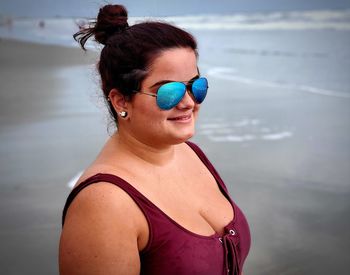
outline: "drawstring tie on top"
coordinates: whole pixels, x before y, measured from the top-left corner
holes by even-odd
[[[240,275],[239,261],[238,256],[237,245],[239,241],[236,235],[236,233],[233,229],[229,229],[223,237],[218,239],[221,241],[224,247],[225,268],[226,274],[231,275]]]

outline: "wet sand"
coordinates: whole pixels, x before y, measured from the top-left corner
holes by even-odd
[[[195,141],[200,144],[224,179],[234,199],[247,216],[252,232],[252,247],[245,269],[246,275],[297,274],[347,274],[350,257],[350,201],[350,151],[349,99],[327,97],[290,90],[281,91],[276,88],[262,89],[212,78],[208,98],[203,106]],[[98,80],[93,65],[97,57],[92,53],[84,54],[82,50],[0,40],[0,153],[1,184],[0,203],[1,228],[0,233],[0,274],[57,274],[58,243],[61,225],[61,212],[69,189],[66,184],[92,160],[107,137],[107,124],[99,96]],[[291,135],[280,139],[263,139],[267,136],[283,132]],[[206,61],[204,52],[201,59],[204,75]],[[243,142],[231,137],[247,137]],[[226,93],[229,89],[236,93]]]
[[[96,61],[96,56],[90,52],[85,55],[81,50],[61,47],[39,45],[0,40],[0,75],[1,79],[0,108],[0,152],[1,186],[0,211],[1,223],[0,238],[1,242],[0,253],[0,274],[58,274],[57,258],[58,254],[58,243],[61,225],[61,211],[69,189],[66,185],[70,178],[90,162],[107,136],[104,120],[93,101],[96,89],[92,80],[94,76],[92,64]]]

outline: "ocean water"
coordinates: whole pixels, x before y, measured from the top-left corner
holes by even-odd
[[[348,45],[350,45],[350,30],[326,30],[275,30],[253,31],[217,31],[209,35],[203,31],[198,35],[203,41],[205,55],[216,57],[208,61],[209,68],[209,74],[222,79],[226,79],[247,84],[268,87],[292,88],[305,92],[348,98],[350,97],[349,91],[350,83],[349,73],[350,65],[350,51]],[[210,37],[210,42],[205,37]],[[220,59],[220,65],[216,61]]]
[[[338,11],[321,11],[283,12],[227,15],[202,15],[175,17],[153,18],[130,18],[130,25],[146,19],[152,19],[165,21],[173,23],[193,33],[199,41],[200,54],[205,61],[200,64],[207,69],[206,74],[214,77],[258,86],[292,88],[305,92],[345,98],[350,98],[350,10]],[[87,20],[76,18],[44,18],[30,19],[20,18],[14,19],[3,16],[0,20],[0,37],[10,38],[49,44],[56,44],[76,47],[77,43],[71,37],[78,29],[77,25]],[[90,48],[99,49],[95,44],[89,43]]]

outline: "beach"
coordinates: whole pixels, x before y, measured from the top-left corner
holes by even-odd
[[[317,76],[306,85],[290,85],[285,81],[269,79],[273,73],[264,70],[265,78],[258,81],[244,76],[250,69],[246,56],[252,59],[251,67],[260,65],[259,60],[290,62],[291,51],[242,52],[242,47],[228,48],[230,40],[219,49],[215,42],[223,41],[227,34],[211,31],[193,31],[198,37],[200,48],[199,66],[202,74],[208,76],[210,88],[207,99],[202,105],[195,138],[191,139],[200,145],[213,163],[226,183],[232,197],[246,215],[251,228],[252,246],[245,268],[244,275],[305,274],[347,274],[350,260],[350,200],[350,102],[346,80],[338,90],[325,85],[316,90]],[[94,51],[84,52],[77,48],[32,43],[1,39],[0,44],[0,164],[1,173],[0,214],[1,221],[0,274],[58,274],[58,245],[61,226],[61,215],[66,198],[70,191],[69,183],[92,161],[113,129],[108,120],[99,88],[99,80],[95,66],[98,56]],[[318,63],[327,61],[320,48],[316,53],[306,50],[294,53],[293,58]],[[346,71],[349,66],[347,62],[338,63],[339,70]],[[242,36],[242,42],[250,34],[231,33],[229,37]],[[320,70],[320,82],[327,78],[327,72]],[[243,76],[238,73],[233,64],[243,72]],[[275,38],[276,33],[265,34]]]
[[[0,211],[1,223],[0,274],[58,274],[58,244],[61,227],[61,214],[66,197],[70,190],[67,185],[70,178],[91,161],[107,135],[105,126],[102,121],[103,117],[98,116],[98,108],[84,108],[84,104],[90,104],[90,96],[93,97],[94,88],[90,88],[91,94],[87,93],[90,83],[84,84],[84,78],[75,79],[84,73],[91,82],[90,71],[82,68],[94,68],[97,54],[87,53],[77,49],[12,41],[0,40],[1,102],[0,114],[1,134],[1,159],[1,186]],[[100,126],[90,128],[90,122]]]

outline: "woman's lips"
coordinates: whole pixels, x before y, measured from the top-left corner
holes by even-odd
[[[187,114],[189,115],[184,115],[171,118],[170,118],[167,120],[182,122],[186,122],[190,120],[191,120],[192,116],[192,114]]]

